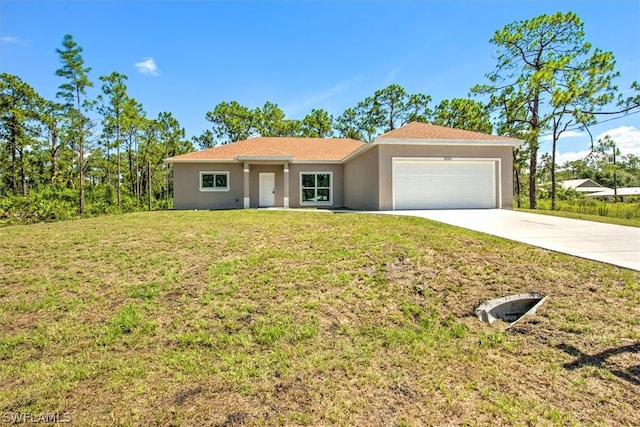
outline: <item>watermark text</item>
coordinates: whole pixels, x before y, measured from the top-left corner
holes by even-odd
[[[20,423],[30,423],[34,424],[39,423],[71,423],[72,418],[70,413],[43,413],[13,412],[2,413],[2,417],[1,419],[3,423],[19,424]]]

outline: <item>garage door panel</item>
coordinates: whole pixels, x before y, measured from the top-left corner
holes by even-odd
[[[445,209],[468,208],[496,208],[496,183],[495,162],[484,160],[461,161],[451,160],[402,160],[394,159],[393,175],[394,209]]]

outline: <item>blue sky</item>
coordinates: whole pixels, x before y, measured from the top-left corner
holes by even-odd
[[[366,97],[394,82],[401,85],[410,93],[423,93],[433,97],[432,107],[443,99],[467,96],[472,85],[484,82],[484,74],[495,68],[495,47],[488,42],[494,32],[512,21],[532,18],[543,13],[575,11],[585,23],[586,39],[596,47],[614,52],[621,77],[617,82],[621,89],[627,89],[633,80],[640,80],[640,3],[636,0],[530,0],[370,1],[362,0],[328,1],[118,1],[58,1],[2,0],[0,4],[0,71],[17,75],[51,100],[62,82],[54,73],[60,65],[55,49],[61,46],[63,35],[69,33],[83,49],[85,64],[93,69],[89,75],[95,86],[88,95],[95,98],[101,85],[98,77],[116,71],[128,75],[128,93],[142,103],[149,117],[168,110],[178,119],[190,138],[209,127],[204,115],[222,101],[235,100],[251,109],[268,101],[278,104],[290,118],[301,119],[314,108],[324,108],[336,117]],[[601,124],[593,129],[594,135],[612,133],[624,153],[640,154],[640,113]],[[587,136],[577,133],[560,141],[561,160],[580,157],[590,147]]]

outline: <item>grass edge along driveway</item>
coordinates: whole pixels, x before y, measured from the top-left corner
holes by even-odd
[[[472,209],[468,210],[439,210],[397,211],[383,212],[388,214],[417,216],[484,233],[579,257],[640,271],[640,228],[555,216],[545,216],[527,212],[496,209]]]

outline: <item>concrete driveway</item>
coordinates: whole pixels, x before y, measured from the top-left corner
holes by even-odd
[[[491,209],[489,210],[455,210],[389,211],[384,213],[388,214],[417,216],[464,228],[473,230],[579,257],[640,271],[640,228],[615,225],[507,210]]]

